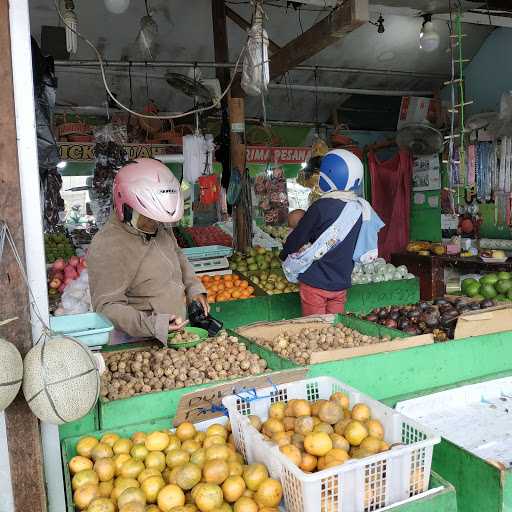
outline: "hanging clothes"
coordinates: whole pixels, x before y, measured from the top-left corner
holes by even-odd
[[[409,239],[410,202],[412,186],[412,157],[409,151],[401,149],[391,159],[381,162],[374,151],[368,152],[368,162],[371,179],[371,204],[385,225],[379,232],[379,256],[389,260],[392,253],[404,251]]]

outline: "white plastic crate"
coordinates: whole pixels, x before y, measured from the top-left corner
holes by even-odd
[[[427,429],[390,408],[337,380],[329,377],[320,377],[259,389],[254,393],[242,393],[223,398],[223,404],[228,409],[233,433],[237,447],[249,463],[260,462],[266,465],[272,477],[282,480],[286,512],[372,512],[425,492],[429,484],[433,446],[440,442],[440,438]],[[371,408],[373,418],[378,419],[384,425],[386,441],[391,444],[400,444],[389,451],[358,460],[350,460],[342,465],[311,474],[306,474],[285,457],[276,445],[264,440],[260,433],[251,426],[247,416],[253,414],[265,421],[268,416],[267,412],[271,403],[296,399],[306,399],[312,401],[319,399],[328,399],[335,391],[343,391],[349,396],[351,405],[364,402]]]

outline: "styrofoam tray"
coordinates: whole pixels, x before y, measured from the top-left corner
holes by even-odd
[[[405,415],[427,426],[446,439],[483,459],[500,462],[507,467],[512,468],[512,377],[507,377],[486,382],[465,386],[437,393],[398,403],[396,409]]]
[[[383,509],[428,490],[433,448],[441,440],[429,430],[353,388],[331,377],[319,377],[269,387],[227,397],[223,398],[223,405],[228,409],[234,438],[238,449],[249,463],[260,462],[266,465],[272,477],[282,481],[286,509],[290,512],[370,512]],[[341,465],[311,474],[306,474],[286,458],[275,444],[265,441],[259,432],[251,426],[247,416],[254,413],[263,420],[267,420],[269,404],[296,398],[304,398],[309,400],[326,399],[335,391],[342,391],[348,394],[351,404],[362,402],[370,407],[373,417],[381,421],[386,433],[385,439],[390,443],[399,445],[389,451],[358,460],[353,459]]]

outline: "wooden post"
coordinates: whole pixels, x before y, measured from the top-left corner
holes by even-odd
[[[13,92],[9,22],[9,0],[0,0],[0,62],[2,62],[2,72],[0,76],[0,131],[0,155],[0,219],[7,222],[14,238],[19,253],[24,261],[24,252],[22,218],[17,152],[17,142]],[[43,474],[42,451],[38,419],[32,414],[21,392],[5,412],[8,445],[15,511],[46,511],[46,500]],[[1,328],[1,335],[15,344],[23,357],[32,346],[32,341],[27,288],[9,248],[5,247],[0,267],[0,311],[3,318],[19,317],[17,320]]]
[[[214,46],[215,62],[220,63],[225,63],[229,62],[228,45],[226,21],[226,9],[224,0],[212,0],[212,17],[214,40]],[[216,68],[216,76],[220,83],[222,91],[226,88],[230,80],[230,75],[229,68]],[[227,104],[225,98],[223,105]]]
[[[231,133],[230,141],[231,153],[231,160],[232,168],[237,168],[243,176],[246,172],[246,151],[245,128],[245,113],[243,92],[238,79],[234,82],[228,102]],[[235,206],[232,212],[235,236],[234,242],[236,251],[245,252],[252,244],[252,226],[248,223],[252,217],[240,206]]]

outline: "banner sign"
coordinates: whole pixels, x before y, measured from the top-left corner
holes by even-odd
[[[247,164],[259,164],[273,163],[288,164],[301,164],[308,161],[311,155],[311,148],[307,147],[279,147],[257,146],[248,146],[246,150],[246,156]],[[129,159],[156,157],[163,154],[176,154],[181,150],[180,146],[161,144],[125,144],[124,147],[127,153]],[[90,143],[79,143],[64,142],[58,143],[61,160],[74,162],[87,162],[94,161],[94,144]]]

